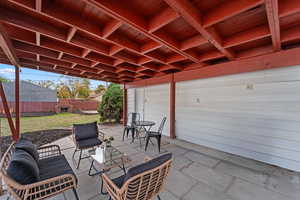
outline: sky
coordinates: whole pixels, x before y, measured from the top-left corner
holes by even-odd
[[[31,80],[35,81],[46,80],[50,80],[56,82],[60,82],[58,81],[62,79],[62,76],[63,75],[54,73],[41,71],[40,70],[36,70],[25,68],[21,68],[20,79],[23,80]],[[0,76],[5,78],[7,79],[14,80],[15,75],[14,72],[14,66],[4,64],[0,64]],[[95,89],[99,84],[105,85],[105,82],[102,81],[90,80],[91,85],[91,89]],[[70,77],[68,76],[64,76],[64,79],[68,79]]]

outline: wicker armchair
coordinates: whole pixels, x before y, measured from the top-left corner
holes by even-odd
[[[166,178],[169,173],[172,161],[172,154],[168,153],[153,159],[148,160],[144,163],[134,167],[128,170],[127,174],[120,177],[114,179],[110,179],[106,173],[102,174],[104,185],[109,194],[111,199],[116,200],[133,200],[137,199],[142,200],[150,200],[157,196],[160,200],[159,194],[163,189],[163,187],[166,181]]]
[[[0,165],[0,177],[2,177],[4,182],[7,186],[8,193],[16,200],[39,200],[54,196],[67,190],[72,189],[74,193],[77,200],[79,199],[76,190],[77,182],[76,177],[72,174],[65,174],[56,176],[33,183],[24,185],[20,184],[8,176],[7,171],[10,161],[15,150],[15,143],[12,143],[4,154],[1,160]],[[50,145],[38,149],[39,156],[39,160],[40,160],[62,156],[60,149],[58,145]]]

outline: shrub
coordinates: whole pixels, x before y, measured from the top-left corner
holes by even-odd
[[[100,121],[104,122],[105,121],[113,121],[120,122],[122,112],[123,108],[123,91],[120,86],[120,85],[111,83],[105,92],[102,97],[102,100],[98,108],[98,111],[100,115]]]

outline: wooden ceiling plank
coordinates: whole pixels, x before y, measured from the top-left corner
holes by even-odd
[[[140,65],[151,62],[153,60],[147,57],[142,57],[138,59],[137,64]]]
[[[272,36],[272,40],[273,46],[274,51],[278,51],[281,49],[280,32],[280,25],[278,13],[278,0],[265,0],[267,15],[270,31]]]
[[[0,45],[3,51],[11,63],[12,65],[16,66],[20,66],[19,63],[19,61],[14,50],[12,43],[5,29],[1,23],[0,24]]]
[[[20,16],[15,13],[9,13],[9,15],[4,14],[3,17],[0,13],[0,19],[2,18],[7,21],[17,25],[21,27],[27,27],[25,28],[31,31],[34,30],[34,31],[39,32],[53,38],[58,39],[66,42],[66,38],[62,32],[58,33],[57,30],[50,30],[51,27],[47,27],[47,24],[41,22],[37,22],[37,20],[36,19],[28,20],[22,20]],[[86,30],[82,27],[78,27],[78,22],[74,23],[77,20],[73,20],[66,16],[65,18],[64,14],[60,14],[59,16],[52,16],[43,12],[42,14],[45,16],[58,20],[63,23],[68,23],[68,25],[73,25],[82,31],[87,32],[92,35],[97,37],[103,39],[100,35],[101,34],[97,34],[91,30],[90,29]],[[94,46],[94,42],[90,42],[84,41],[78,37],[74,37],[71,43],[77,46],[80,46],[86,48],[91,49],[99,53],[104,55],[109,56],[109,52],[98,47]],[[12,2],[17,4],[18,5],[23,5],[18,2],[14,0],[9,0]],[[113,42],[114,41],[108,40],[109,42]],[[54,46],[52,45],[50,44],[50,46]],[[75,56],[79,56],[81,55],[77,55]],[[29,9],[31,8],[26,8]],[[14,20],[17,19],[19,20]],[[42,26],[40,25],[43,24]],[[119,44],[114,44],[117,45]],[[137,63],[132,63],[135,64]]]
[[[285,30],[282,31],[281,36],[281,42],[287,42],[300,39],[300,28],[299,26],[295,26],[295,27]]]
[[[150,40],[152,41],[148,42],[141,47],[141,51],[144,55],[145,54],[156,49],[157,49],[161,47],[163,45],[155,41]]]
[[[203,15],[203,27],[207,28],[205,27],[211,26],[217,23],[239,14],[247,10],[255,7],[263,3],[265,1],[261,0],[242,0],[244,1],[238,0],[230,0],[230,1],[222,3],[221,5],[209,11],[208,12],[204,17]]]
[[[85,58],[91,51],[90,49],[83,49],[81,57]]]
[[[120,46],[115,45],[111,46],[110,50],[109,55],[114,55],[121,51],[125,49],[126,48],[124,48]]]
[[[190,49],[194,47],[200,46],[204,44],[207,44],[208,42],[207,40],[200,35],[196,35],[196,36],[190,38],[186,40],[181,42],[180,46],[181,50],[186,50]]]
[[[177,19],[180,15],[172,9],[168,7],[162,11],[157,14],[149,20],[148,27],[149,27],[148,30],[151,34],[152,33],[166,25],[172,22]]]
[[[267,25],[262,25],[246,31],[240,32],[224,40],[223,45],[225,48],[229,48],[230,47],[235,46],[252,41],[270,36],[271,34]]]
[[[76,33],[77,29],[75,27],[71,27],[68,32],[66,41],[69,43],[69,41],[70,43],[72,39]]]
[[[173,55],[167,58],[167,63],[169,63],[169,64],[181,61],[186,60],[186,57],[183,56],[179,54],[174,54],[176,55]]]
[[[162,38],[149,32],[148,29],[148,24],[143,18],[136,15],[131,11],[127,9],[122,5],[116,2],[108,0],[84,0],[88,3],[98,8],[107,14],[118,20],[122,21],[123,23],[128,25],[140,32],[144,34],[151,39],[156,41],[168,47],[172,50],[184,56],[185,56],[195,62],[200,62],[198,59],[191,56],[187,53],[180,50],[179,46],[174,47],[176,46],[171,45],[166,41]]]
[[[63,55],[63,52],[60,52],[58,56],[58,59],[61,59]]]
[[[225,55],[218,51],[209,51],[211,52],[207,52],[201,55],[200,58],[202,61],[206,61],[214,59],[223,58],[224,56]]]
[[[35,8],[38,12],[42,12],[42,0],[35,0]]]
[[[203,27],[201,23],[202,21],[202,17],[199,12],[196,8],[192,3],[188,1],[174,0],[165,0],[173,9],[180,13],[185,20],[193,27],[205,38],[209,41],[219,50],[230,59],[234,59],[234,54],[231,50],[225,49],[222,45],[222,41],[220,37],[213,27],[210,27],[208,30]]]
[[[283,17],[295,14],[296,13],[300,12],[300,5],[298,0],[283,0],[285,1],[281,1],[277,2],[279,3],[278,7],[279,5],[279,16],[280,18]]]
[[[102,37],[105,38],[109,37],[110,35],[120,27],[122,26],[122,22],[121,22],[117,20],[113,19],[112,21],[105,25],[105,27],[103,29]]]

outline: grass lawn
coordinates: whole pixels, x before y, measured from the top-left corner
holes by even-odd
[[[99,115],[85,115],[70,113],[59,113],[61,114],[50,115],[52,116],[32,117],[21,117],[21,132],[28,132],[42,130],[60,128],[65,128],[70,127],[75,123],[86,123],[95,121],[99,121]],[[2,136],[11,134],[10,131],[9,126],[6,119],[5,118],[1,118],[1,134]]]

